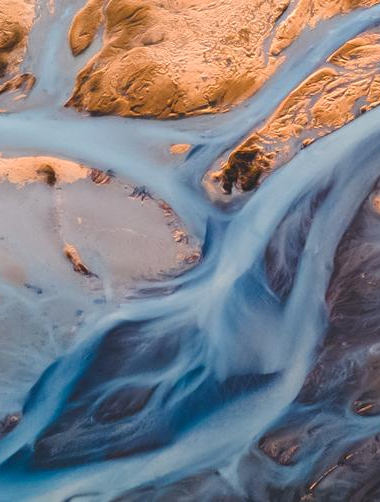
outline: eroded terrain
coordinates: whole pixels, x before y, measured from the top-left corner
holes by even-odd
[[[0,57],[5,61],[1,78],[0,159],[0,502],[87,499],[96,501],[219,500],[274,502],[305,501],[374,501],[379,497],[380,421],[378,315],[380,106],[380,2],[369,0],[254,0],[69,0],[36,2],[19,1],[0,5]]]
[[[0,94],[7,91],[19,89],[25,87],[26,90],[30,90],[34,83],[34,76],[30,74],[20,72],[21,64],[25,56],[27,50],[29,33],[32,27],[35,16],[35,0],[2,0],[0,7]]]
[[[301,149],[306,147],[319,138],[341,127],[363,113],[378,105],[380,98],[380,75],[379,71],[380,55],[380,38],[379,31],[375,29],[364,33],[346,43],[328,58],[325,66],[318,69],[288,95],[263,126],[253,133],[231,153],[227,161],[220,170],[211,175],[212,179],[220,182],[224,191],[230,194],[234,186],[243,191],[255,188],[272,170],[285,164]]]
[[[358,8],[376,4],[376,0],[315,2],[300,1],[294,9],[289,0],[270,1],[225,0],[221,1],[197,0],[164,1],[148,0],[89,0],[74,19],[69,36],[72,51],[77,56],[90,45],[102,23],[104,23],[103,48],[78,75],[75,88],[67,105],[94,114],[116,114],[124,116],[143,116],[164,118],[225,111],[255,93],[274,72],[283,59],[280,53],[295,40],[303,29],[315,26],[319,21]]]
[[[246,0],[216,2],[187,0],[178,2],[149,0],[137,1],[114,0],[109,2],[91,0],[75,17],[70,33],[70,42],[74,54],[78,54],[89,45],[103,16],[104,22],[103,48],[86,66],[78,76],[73,94],[67,105],[94,114],[117,114],[125,116],[150,116],[165,118],[227,110],[232,105],[253,94],[276,68],[277,62],[275,57],[267,57],[264,50],[264,41],[270,35],[275,23],[289,4],[288,0],[260,2],[253,6]],[[209,18],[217,20],[210,28]]]

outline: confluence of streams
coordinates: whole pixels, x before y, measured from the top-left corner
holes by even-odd
[[[79,329],[78,342],[45,370],[26,397],[20,424],[0,441],[0,502],[92,500],[98,502],[137,500],[368,500],[345,492],[331,495],[327,485],[325,498],[313,498],[327,471],[347,451],[380,431],[379,416],[360,417],[339,402],[321,409],[315,404],[306,407],[297,399],[330,326],[326,303],[339,246],[358,217],[370,221],[364,203],[379,179],[380,139],[380,109],[376,108],[309,146],[271,176],[240,206],[226,212],[211,203],[200,184],[207,169],[277,107],[288,93],[344,42],[380,22],[380,5],[322,22],[313,30],[301,35],[288,52],[286,61],[254,97],[227,114],[163,122],[118,118],[83,117],[62,107],[72,84],[61,65],[73,64],[64,42],[70,21],[80,2],[61,2],[37,53],[31,56],[38,82],[25,103],[10,113],[0,114],[0,149],[5,156],[50,155],[74,160],[127,177],[169,203],[190,231],[204,243],[201,263],[181,276],[148,285],[149,293],[128,301],[118,311],[86,320]],[[314,407],[320,415],[309,437],[323,430],[323,442],[315,441],[290,465],[275,464],[256,444],[272,427],[306,422]],[[267,270],[269,249],[279,275],[289,266],[288,256],[295,252],[290,290],[283,296],[276,293]],[[160,160],[159,149],[176,142],[194,145],[184,159]],[[112,422],[103,411],[112,403],[136,409]],[[295,244],[294,234],[304,229],[303,239]],[[333,481],[346,487],[344,473]],[[125,393],[133,394],[132,403],[124,404]],[[380,231],[373,230],[372,241],[380,240]],[[353,360],[364,356],[359,350],[352,355]],[[331,447],[327,454],[322,443]]]

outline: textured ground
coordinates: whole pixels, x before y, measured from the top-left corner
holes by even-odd
[[[86,66],[77,77],[75,89],[68,105],[80,110],[98,114],[117,114],[125,116],[153,116],[162,118],[221,111],[253,94],[274,71],[279,61],[274,56],[268,57],[264,48],[264,42],[272,33],[275,23],[289,4],[289,0],[252,2],[245,0],[202,1],[196,0],[175,1],[141,0],[113,0],[109,2],[92,0],[77,14],[70,32],[70,42],[74,54],[78,54],[90,44],[100,21],[104,21],[103,48]],[[215,20],[210,26],[209,19]]]
[[[380,461],[380,355],[379,336],[380,192],[379,177],[380,111],[380,1],[246,0],[54,0],[49,2],[1,2],[0,55],[5,62],[0,82],[0,319],[0,439],[7,434],[0,449],[0,500],[33,501],[92,497],[107,501],[187,500],[373,502],[380,499],[378,476]],[[201,186],[206,172],[207,185],[229,206],[214,205]],[[175,118],[205,114],[209,116],[177,120],[141,120]],[[257,192],[240,196],[263,182]]]
[[[32,75],[20,73],[20,65],[25,55],[28,44],[28,36],[33,24],[35,13],[35,0],[2,0],[0,7],[0,93],[11,90],[17,89],[24,86],[28,89],[34,84],[34,79]]]
[[[88,168],[77,163],[50,157],[30,157],[8,158],[0,157],[0,192],[2,217],[0,223],[0,311],[2,318],[0,333],[0,379],[2,390],[0,394],[0,412],[16,411],[31,381],[62,348],[71,346],[82,323],[95,309],[105,314],[127,300],[138,280],[150,281],[175,275],[187,268],[199,258],[199,250],[190,244],[188,235],[169,206],[161,201],[155,201],[145,189],[133,186],[95,169]],[[18,389],[8,393],[6,381],[19,381]],[[23,356],[22,368],[17,361],[21,352]],[[36,347],[40,357],[35,360]]]
[[[156,0],[89,0],[74,19],[69,36],[72,51],[77,56],[90,45],[100,26],[104,24],[103,47],[78,75],[73,93],[67,105],[96,114],[117,114],[125,116],[152,116],[162,118],[224,111],[255,93],[275,70],[283,58],[282,53],[299,35],[304,29],[312,28],[320,21],[359,7],[374,5],[378,0],[299,1],[295,5],[288,0],[221,0],[217,1],[197,0],[160,1]]]
[[[378,105],[380,101],[380,38],[379,29],[364,33],[346,43],[327,59],[325,66],[321,67],[291,92],[261,128],[252,132],[248,138],[234,150],[219,172],[214,173],[213,178],[220,181],[224,190],[230,193],[234,185],[243,190],[251,190],[271,171],[287,162],[302,148],[306,147],[315,140],[339,128],[361,114]]]

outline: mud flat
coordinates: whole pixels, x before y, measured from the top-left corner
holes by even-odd
[[[99,502],[166,499],[207,500],[339,500],[339,496],[362,501],[378,497],[380,381],[378,336],[379,194],[380,83],[379,78],[380,2],[370,0],[288,1],[254,0],[64,0],[37,4],[37,13],[19,69],[3,78],[3,95],[14,97],[12,79],[25,71],[37,79],[32,89],[0,115],[0,339],[0,500],[34,502],[90,498]],[[213,165],[219,173],[206,179],[214,198],[203,191],[202,178]],[[228,208],[216,204],[220,191]]]
[[[56,356],[75,342],[77,329],[91,316],[102,316],[116,309],[136,294],[137,283],[149,283],[178,275],[195,264],[199,258],[199,247],[189,236],[170,207],[162,201],[155,200],[144,187],[137,187],[112,175],[76,163],[49,157],[32,157],[8,158],[0,157],[0,192],[2,217],[0,223],[0,286],[2,325],[0,331],[1,360],[0,364],[1,398],[0,413],[5,415],[19,409],[26,392],[37,376]]]

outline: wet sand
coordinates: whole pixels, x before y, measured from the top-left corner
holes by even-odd
[[[0,99],[0,309],[3,315],[0,330],[0,502],[13,500],[61,502],[84,497],[97,502],[149,500],[259,500],[264,502],[298,500],[375,500],[378,496],[379,434],[378,355],[378,191],[379,163],[378,52],[380,5],[373,0],[268,2],[117,0],[43,1],[25,6],[25,35],[16,52],[4,51],[14,59],[14,72],[3,76]]]
[[[24,157],[20,158],[0,158],[0,191],[2,216],[0,224],[0,239],[1,309],[3,317],[0,340],[1,348],[1,415],[19,410],[33,380],[62,352],[77,342],[77,331],[83,322],[93,316],[100,317],[117,310],[119,306],[138,293],[137,285],[175,276],[194,265],[200,258],[200,247],[191,239],[170,207],[152,197],[146,189],[69,161],[46,157]],[[76,260],[86,266],[79,267]]]

